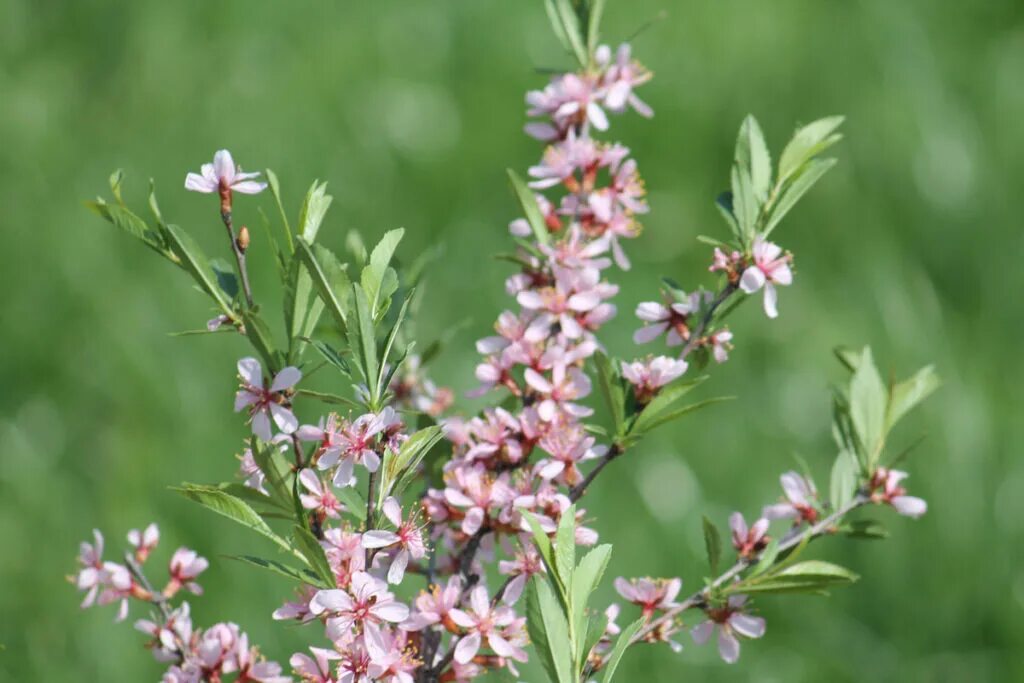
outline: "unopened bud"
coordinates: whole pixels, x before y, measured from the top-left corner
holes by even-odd
[[[240,251],[245,252],[250,244],[250,235],[246,226],[242,226],[236,239],[236,243]]]

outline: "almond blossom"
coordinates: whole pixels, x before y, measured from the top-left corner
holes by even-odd
[[[769,519],[763,517],[758,519],[749,529],[743,516],[740,512],[734,512],[729,519],[729,523],[732,535],[732,543],[741,558],[748,559],[755,557],[766,546],[769,541],[767,534],[769,523]]]
[[[633,385],[637,399],[642,404],[648,402],[658,391],[662,387],[668,384],[684,374],[688,367],[687,361],[661,356],[645,361],[623,362],[621,366],[622,376]]]
[[[311,511],[317,516],[321,523],[326,518],[336,519],[344,509],[342,505],[329,487],[325,486],[313,470],[304,468],[299,474],[299,481],[306,492],[299,496],[303,508]]]
[[[744,270],[740,280],[740,287],[746,294],[752,294],[764,288],[764,311],[769,318],[777,318],[777,292],[774,285],[787,286],[792,283],[791,256],[787,254],[783,255],[781,247],[764,239],[760,234],[755,238],[751,249],[753,264]]]
[[[914,518],[919,518],[927,512],[927,502],[920,498],[906,495],[906,489],[900,484],[908,475],[906,471],[884,468],[877,469],[871,480],[871,488],[880,489],[872,494],[872,499],[876,502],[883,502],[892,506],[899,514]]]
[[[410,631],[418,631],[434,624],[444,624],[450,630],[454,630],[454,622],[450,621],[449,613],[459,604],[462,593],[462,581],[460,576],[456,574],[449,578],[445,586],[431,585],[427,591],[422,591],[415,600],[415,610],[400,627]]]
[[[339,589],[319,590],[310,602],[310,610],[314,615],[329,614],[327,622],[328,632],[337,635],[348,633],[354,624],[390,622],[396,623],[404,621],[408,616],[409,611],[407,606],[395,600],[393,595],[387,591],[386,584],[365,572],[357,572],[352,577],[349,590]]]
[[[182,587],[197,595],[202,594],[202,588],[193,580],[208,568],[209,564],[208,560],[200,556],[193,550],[182,547],[175,551],[169,563],[169,571],[171,582],[168,592],[173,593]]]
[[[644,302],[638,305],[635,312],[636,316],[647,324],[634,332],[633,341],[638,344],[644,344],[654,340],[667,331],[668,333],[666,342],[668,346],[679,346],[689,339],[690,333],[687,317],[696,310],[690,301],[685,301],[672,303],[667,306],[657,302]]]
[[[627,580],[619,576],[614,583],[615,589],[623,599],[641,607],[644,616],[649,617],[659,610],[667,610],[676,606],[675,599],[678,595],[682,587],[682,579],[658,579],[644,578]]]
[[[456,646],[454,655],[455,661],[465,664],[471,661],[485,641],[496,654],[523,662],[528,661],[525,651],[512,642],[504,629],[516,623],[516,614],[506,606],[491,607],[486,590],[483,586],[477,586],[470,592],[470,610],[452,609],[449,616],[455,624],[467,630],[467,634],[460,638]]]
[[[790,471],[781,475],[780,479],[787,501],[767,506],[762,510],[762,516],[769,520],[786,519],[795,519],[797,523],[804,522],[813,523],[818,520],[817,492],[812,481],[796,472]]]
[[[256,194],[263,191],[267,187],[267,183],[253,180],[261,175],[257,172],[243,173],[240,166],[236,166],[230,152],[226,148],[216,152],[212,163],[202,164],[200,174],[188,173],[185,180],[185,188],[196,192],[209,193],[228,190],[235,191],[245,194]]]
[[[364,548],[375,549],[397,546],[387,576],[388,582],[394,584],[401,583],[410,559],[417,560],[422,559],[426,553],[426,548],[420,529],[416,524],[415,518],[411,515],[408,520],[403,521],[401,507],[396,497],[388,497],[383,503],[381,510],[386,518],[396,527],[396,531],[380,530],[368,530],[362,536],[362,544]]]
[[[127,539],[134,549],[134,556],[137,562],[144,563],[152,551],[157,545],[159,541],[159,529],[155,523],[151,523],[142,531],[135,529],[130,530],[127,535]]]
[[[256,358],[248,357],[238,361],[237,369],[241,380],[241,387],[235,397],[235,413],[248,408],[254,434],[262,440],[268,442],[272,440],[270,421],[271,417],[281,431],[289,435],[298,429],[298,421],[288,406],[288,400],[285,393],[294,387],[303,376],[297,368],[291,366],[283,368],[273,379],[269,388],[265,388],[262,366]]]
[[[309,647],[312,657],[303,653],[296,653],[290,658],[289,662],[295,672],[307,683],[336,683],[332,669],[332,662],[340,659],[341,655],[335,651],[316,647]]]
[[[740,595],[729,596],[727,604],[719,608],[710,608],[705,611],[709,619],[691,628],[691,635],[698,646],[708,642],[716,630],[718,634],[718,647],[721,658],[728,663],[734,663],[739,659],[740,647],[738,636],[750,638],[761,638],[765,632],[765,619],[744,613],[743,608],[746,602],[746,596]]]

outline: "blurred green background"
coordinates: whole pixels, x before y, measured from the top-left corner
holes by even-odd
[[[96,525],[118,546],[129,528],[158,520],[164,536],[156,564],[185,542],[215,560],[192,607],[198,623],[235,619],[279,662],[316,634],[270,623],[268,614],[288,591],[285,583],[216,556],[267,547],[167,490],[174,482],[230,480],[245,427],[231,412],[235,360],[247,347],[236,337],[174,338],[167,333],[199,327],[209,316],[205,302],[171,267],[82,208],[81,200],[103,193],[111,169],[125,168],[129,201],[141,207],[148,176],[155,178],[164,215],[191,230],[209,251],[227,255],[212,198],[184,192],[183,177],[225,146],[246,169],[275,168],[294,211],[312,178],[327,179],[335,201],[321,237],[336,248],[353,226],[371,237],[405,225],[404,257],[441,242],[448,256],[430,277],[423,336],[429,340],[470,316],[433,374],[461,392],[474,386],[472,345],[508,301],[501,286],[508,266],[487,256],[508,247],[505,225],[517,213],[503,171],[533,164],[541,149],[522,134],[524,92],[545,82],[534,68],[564,66],[539,1],[202,3],[5,0],[0,6],[0,204],[9,246],[3,264],[0,466],[0,680],[156,681],[160,672],[129,625],[113,626],[111,608],[82,612],[64,576],[73,570],[77,545]],[[602,597],[611,600],[613,575],[681,575],[693,590],[704,572],[699,519],[704,512],[720,522],[736,507],[751,515],[778,495],[777,477],[801,453],[825,482],[834,452],[829,436],[828,382],[842,376],[829,350],[836,344],[873,344],[881,366],[900,375],[936,362],[945,387],[897,430],[896,445],[928,435],[909,463],[911,491],[930,500],[930,511],[919,523],[885,514],[893,537],[884,543],[825,540],[813,550],[863,573],[861,583],[827,598],[764,598],[768,637],[744,644],[741,663],[730,668],[690,642],[679,657],[662,646],[627,656],[623,680],[806,681],[1007,681],[1024,679],[1024,483],[1021,346],[1024,233],[1017,218],[1024,165],[1024,12],[1019,2],[860,1],[856,2],[612,0],[604,34],[617,42],[663,11],[666,16],[635,40],[635,52],[657,75],[641,94],[656,110],[656,118],[616,117],[611,133],[634,149],[654,207],[642,238],[629,244],[635,269],[621,277],[620,316],[607,330],[611,350],[631,354],[632,307],[651,296],[662,273],[688,284],[707,283],[708,248],[694,242],[696,234],[725,234],[711,199],[725,186],[735,131],[746,112],[757,114],[776,154],[796,123],[839,112],[848,115],[839,164],[788,218],[776,237],[797,255],[796,285],[782,291],[777,322],[750,305],[735,318],[736,351],[701,391],[740,397],[679,424],[622,459],[586,503],[615,552]],[[272,264],[254,229],[255,291],[272,292]],[[240,200],[240,220],[258,225],[257,207],[272,208],[265,195]]]

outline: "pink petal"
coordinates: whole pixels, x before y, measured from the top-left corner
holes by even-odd
[[[468,664],[473,658],[479,650],[481,639],[479,632],[474,632],[461,638],[456,646],[454,657],[455,661],[461,664]]]
[[[270,388],[274,392],[279,392],[292,387],[301,379],[302,375],[301,371],[297,367],[289,366],[284,368],[276,375]]]
[[[263,387],[263,380],[262,367],[257,359],[251,357],[247,357],[239,360],[237,364],[237,370],[240,377],[248,384],[259,389]]]
[[[718,636],[718,647],[720,655],[725,662],[730,663],[735,663],[739,657],[740,645],[738,640],[726,628],[720,628]]]

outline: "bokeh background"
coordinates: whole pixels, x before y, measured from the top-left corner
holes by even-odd
[[[313,178],[327,179],[335,201],[321,239],[339,249],[350,227],[371,237],[405,225],[404,257],[441,243],[447,258],[431,273],[421,333],[427,341],[469,318],[435,368],[437,378],[462,392],[473,386],[471,345],[507,301],[501,284],[508,266],[488,256],[508,247],[505,225],[516,213],[503,169],[525,169],[541,150],[521,133],[524,92],[545,82],[535,68],[564,66],[539,1],[204,3],[5,0],[0,6],[0,209],[7,246],[0,271],[0,378],[0,680],[156,681],[160,672],[129,625],[113,626],[111,609],[82,611],[64,575],[72,571],[78,542],[99,526],[116,547],[126,530],[156,519],[164,531],[160,559],[185,542],[215,560],[192,607],[198,623],[235,619],[279,662],[315,634],[270,623],[268,613],[289,590],[285,582],[216,557],[266,546],[166,490],[183,479],[211,482],[232,478],[244,426],[231,412],[235,360],[246,346],[234,337],[178,338],[167,333],[200,327],[209,315],[204,301],[171,267],[85,210],[80,201],[103,192],[112,169],[125,168],[129,201],[141,206],[148,177],[155,178],[164,215],[196,233],[209,252],[226,254],[212,199],[183,191],[183,175],[226,146],[246,168],[275,168],[293,212]],[[735,359],[715,370],[702,395],[735,394],[740,398],[679,423],[619,462],[586,502],[615,551],[609,575],[680,575],[694,589],[704,572],[699,515],[721,522],[735,507],[750,515],[778,495],[777,477],[801,454],[824,482],[834,453],[829,437],[829,382],[842,376],[829,350],[837,344],[872,344],[882,367],[901,376],[933,361],[946,384],[900,427],[896,445],[928,435],[909,463],[912,489],[932,505],[918,523],[886,514],[893,536],[886,542],[823,541],[814,551],[863,573],[860,584],[832,596],[763,599],[769,635],[744,647],[740,665],[724,666],[711,648],[653,648],[627,656],[623,680],[806,681],[1010,681],[1024,678],[1024,483],[1021,344],[1024,237],[1019,217],[1024,141],[1024,17],[1020,3],[863,0],[857,2],[612,0],[604,34],[618,42],[664,12],[665,16],[634,40],[636,53],[657,75],[641,94],[658,112],[653,120],[616,117],[611,133],[633,149],[651,192],[646,234],[629,245],[635,268],[621,277],[623,314],[652,295],[662,273],[688,284],[707,281],[708,250],[694,236],[724,233],[711,199],[725,186],[735,131],[746,112],[758,115],[776,155],[796,123],[839,112],[848,115],[839,163],[775,234],[797,257],[796,285],[781,292],[781,318],[770,322],[752,305],[735,316]],[[272,266],[256,229],[252,258],[257,293],[272,292]],[[630,354],[631,315],[609,326],[608,345]],[[242,220],[258,225],[257,207],[273,206],[266,195],[240,202]]]

